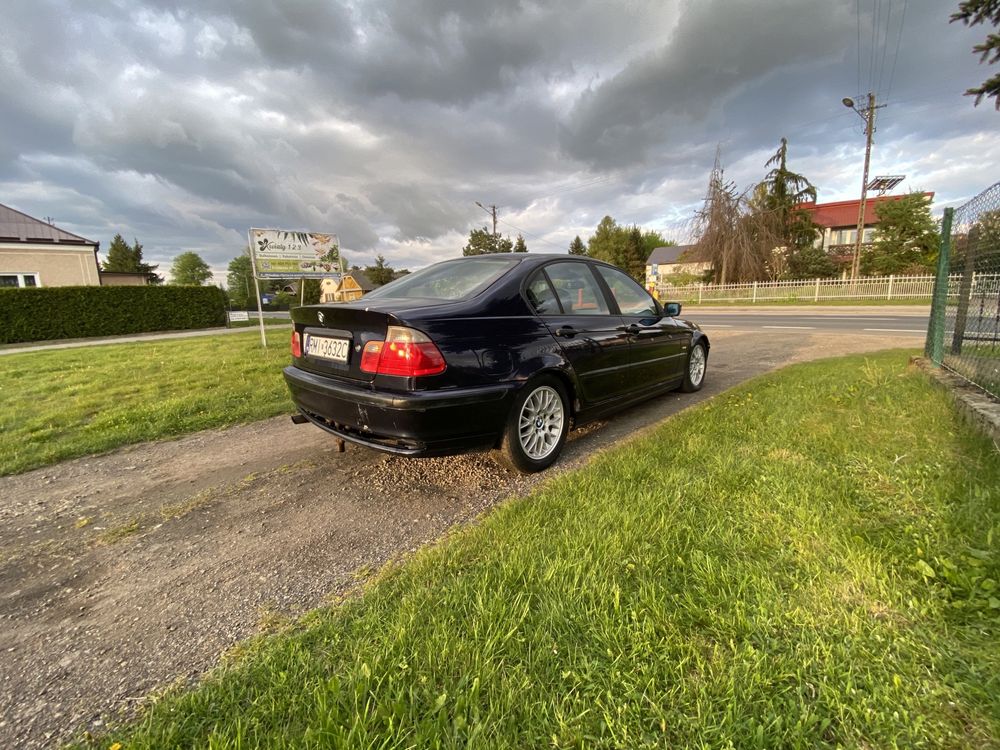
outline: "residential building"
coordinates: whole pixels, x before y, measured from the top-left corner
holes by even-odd
[[[849,266],[852,260],[856,244],[860,199],[817,204],[810,202],[800,204],[800,208],[808,212],[821,231],[817,242],[839,266]],[[874,241],[875,228],[878,224],[878,206],[887,202],[898,200],[904,195],[870,196],[866,201],[862,238],[862,251]],[[929,192],[923,194],[932,200],[935,193]]]
[[[670,277],[685,274],[695,275],[699,276],[711,268],[711,262],[692,260],[690,256],[694,245],[677,245],[673,246],[658,247],[653,250],[646,262],[646,287],[655,286],[663,281],[670,282]]]
[[[0,204],[0,287],[79,286],[101,284],[97,255],[99,243],[76,235],[4,205]]]
[[[324,303],[349,301],[358,299],[378,286],[372,283],[362,271],[351,270],[344,274],[339,280],[329,279],[322,279],[320,301]]]

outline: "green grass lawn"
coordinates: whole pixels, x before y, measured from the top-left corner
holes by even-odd
[[[260,347],[259,332],[23,353],[0,357],[0,474],[14,473],[77,456],[101,452],[131,443],[179,435],[202,429],[256,420],[293,410],[280,370],[290,361],[287,330],[269,330],[267,351]]]
[[[138,721],[94,743],[130,748],[649,747],[723,748],[909,747],[988,748],[1000,745],[1000,458],[991,444],[959,423],[944,394],[907,366],[905,352],[804,364],[769,375],[674,417],[642,438],[606,452],[583,469],[553,479],[537,491],[378,576],[362,596],[314,613],[285,631],[247,644],[192,692],[175,691],[150,707]]]

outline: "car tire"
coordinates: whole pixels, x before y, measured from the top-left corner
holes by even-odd
[[[696,392],[702,388],[707,368],[707,361],[708,355],[707,348],[704,343],[698,342],[691,346],[685,366],[684,378],[679,390],[686,393]]]
[[[564,385],[556,378],[549,376],[541,376],[531,380],[517,393],[508,416],[500,449],[504,462],[516,471],[527,474],[542,471],[554,463],[562,451],[569,430],[570,418],[569,402]]]

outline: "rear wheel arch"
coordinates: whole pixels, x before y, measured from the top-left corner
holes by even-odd
[[[558,381],[563,388],[568,401],[570,428],[571,430],[577,414],[581,409],[581,405],[578,399],[576,385],[572,376],[564,370],[554,367],[548,367],[532,372],[521,384],[515,393],[520,393],[525,389],[532,387],[540,378],[551,377]],[[500,448],[503,440],[503,434],[501,434],[494,443],[494,448]]]
[[[565,376],[557,370],[541,370],[534,373],[515,394],[499,446],[502,459],[511,468],[520,473],[531,473],[542,471],[556,461],[561,453],[569,432],[572,418],[571,399]]]
[[[541,376],[550,376],[554,377],[561,382],[565,390],[569,404],[570,417],[574,418],[581,408],[577,392],[575,380],[569,373],[562,369],[556,368],[546,368],[536,372],[526,381],[525,386],[531,383],[531,381]]]

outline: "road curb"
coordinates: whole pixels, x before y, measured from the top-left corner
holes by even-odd
[[[958,411],[966,422],[992,440],[996,448],[1000,453],[1000,402],[959,376],[941,367],[937,367],[924,357],[912,357],[910,362],[928,375],[934,384],[944,389],[951,397]]]
[[[683,305],[682,316],[691,313],[706,313],[713,314],[730,313],[734,314],[745,313],[779,314],[784,313],[795,314],[808,313],[816,315],[835,315],[848,316],[852,315],[864,316],[874,314],[897,316],[926,317],[929,315],[929,307],[911,306],[807,306],[796,305],[768,306],[763,305],[753,306],[733,306]]]

